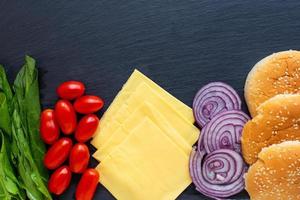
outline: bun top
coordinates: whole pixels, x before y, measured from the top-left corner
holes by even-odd
[[[241,139],[243,156],[245,160],[248,164],[253,164],[257,159],[258,154],[263,148],[273,144],[281,143],[281,142],[289,140],[300,140],[300,94],[288,94],[286,95],[277,95],[266,101],[258,107],[257,111],[258,113],[254,118],[246,123],[244,127]]]
[[[273,145],[267,148],[264,148],[259,154],[259,158],[256,163],[251,166],[248,171],[245,175],[245,181],[246,189],[250,196],[251,200],[266,199],[274,199],[295,200],[300,199],[300,141],[288,141],[280,144]]]
[[[250,112],[252,117],[256,116],[257,112],[256,110],[259,105],[270,98],[278,94],[289,94],[300,93],[300,51],[289,50],[276,53],[266,57],[257,63],[249,73],[247,77],[245,87],[245,98]]]

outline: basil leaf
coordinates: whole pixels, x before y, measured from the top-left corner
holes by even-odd
[[[39,129],[41,108],[40,107],[39,91],[38,80],[38,72],[35,66],[35,60],[29,56],[26,56],[24,65],[19,72],[14,82],[13,89],[14,87],[15,94],[19,107],[21,119],[21,122],[24,127],[25,137],[26,135],[26,140],[30,141],[29,145],[32,153],[32,156],[45,183],[47,182],[48,178],[48,173],[43,164],[43,158],[46,150],[45,146],[40,137]]]

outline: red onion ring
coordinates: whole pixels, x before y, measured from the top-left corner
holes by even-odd
[[[208,123],[204,127],[201,132],[201,137],[202,135],[204,147],[206,152],[209,153],[219,149],[230,149],[235,151],[241,154],[241,142],[240,140],[243,128],[245,124],[251,118],[241,111],[235,110],[223,112],[217,115]]]
[[[229,197],[236,194],[240,192],[244,189],[244,180],[243,176],[246,170],[246,167],[240,154],[234,151],[227,149],[220,149],[206,155],[203,151],[198,151],[198,152],[193,149],[190,156],[190,162],[189,167],[190,173],[192,180],[195,185],[197,190],[201,193],[207,196],[215,199],[218,198],[224,198]]]
[[[196,121],[201,128],[215,116],[219,113],[230,110],[241,110],[241,101],[238,95],[234,89],[230,86],[224,83],[220,82],[213,82],[206,85],[199,90],[195,96],[193,103],[193,107],[194,115]]]

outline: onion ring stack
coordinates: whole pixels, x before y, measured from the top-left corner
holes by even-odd
[[[231,87],[224,83],[218,82],[213,82],[201,88],[195,97],[193,104],[193,109],[195,118],[199,126],[203,127],[200,137],[198,141],[197,152],[195,147],[190,154],[190,174],[193,182],[199,192],[209,197],[217,199],[229,197],[238,193],[244,189],[244,174],[247,169],[247,167],[242,158],[240,140],[243,128],[246,122],[251,119],[246,114],[241,111],[241,101],[235,90]]]

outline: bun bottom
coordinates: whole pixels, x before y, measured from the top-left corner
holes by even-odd
[[[287,141],[282,143],[273,145],[269,147],[263,149],[258,155],[259,159],[250,167],[248,171],[245,175],[245,181],[246,189],[250,196],[252,200],[274,200],[278,199],[283,200],[300,200],[300,141]]]

